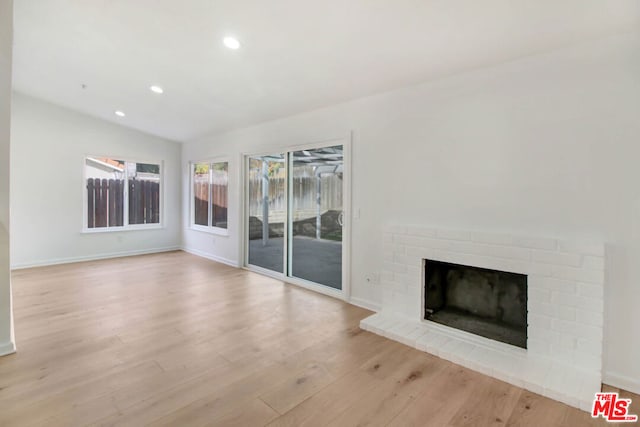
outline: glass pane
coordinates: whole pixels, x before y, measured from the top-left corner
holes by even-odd
[[[249,158],[249,167],[248,174],[249,188],[248,203],[249,227],[248,264],[258,266],[280,273],[284,272],[284,225],[286,218],[286,199],[285,195],[286,171],[283,154]]]
[[[99,228],[123,226],[125,171],[125,162],[121,160],[116,160],[108,158],[91,157],[87,157],[85,161],[85,170],[87,194],[87,228]]]
[[[194,216],[193,220],[195,225],[209,226],[208,217],[209,197],[210,165],[206,163],[199,163],[193,165],[193,184],[194,206]]]
[[[213,163],[212,178],[212,225],[218,227],[226,229],[227,225],[228,189],[228,162]]]
[[[156,164],[151,164],[128,162],[126,164],[129,188],[129,224],[156,224],[160,222],[160,166]]]
[[[290,247],[291,253],[291,275],[300,278],[338,289],[342,289],[342,236],[343,212],[343,146],[336,146],[319,149],[291,152],[291,217],[290,221],[291,233]]]

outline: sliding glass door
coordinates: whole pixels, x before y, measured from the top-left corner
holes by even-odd
[[[247,158],[247,241],[247,265],[280,273],[297,281],[323,285],[338,290],[342,289],[343,264],[344,186],[344,157],[342,145],[337,145],[262,156],[251,156]]]
[[[280,273],[284,273],[285,248],[284,241],[287,208],[286,203],[286,167],[284,154],[248,157],[248,199],[248,231],[248,240],[247,244],[248,264]]]
[[[343,212],[343,152],[342,145],[317,149],[289,152],[290,187],[289,192],[290,209],[289,222],[289,272],[290,276],[329,286],[336,289],[342,289],[342,240]]]

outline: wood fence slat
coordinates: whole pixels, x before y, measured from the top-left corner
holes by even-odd
[[[128,208],[129,212],[129,224],[136,224],[136,217],[135,200],[137,196],[136,181],[137,180],[133,179],[129,181],[129,204]]]
[[[208,225],[208,214],[209,204],[208,200],[209,196],[209,185],[207,181],[195,182],[194,193],[195,198],[194,202],[195,220],[195,224],[204,226]]]
[[[106,221],[106,191],[107,193],[106,184],[106,180],[96,179],[95,183],[96,191],[95,197],[96,201],[95,224],[96,227],[106,227],[107,222]]]
[[[123,215],[124,195],[123,191],[124,185],[124,180],[116,180],[115,191],[115,196],[116,206],[115,210],[116,218],[116,226],[123,226]]]
[[[152,209],[153,213],[152,218],[152,223],[160,223],[160,184],[155,182],[153,184],[153,200]]]
[[[143,203],[142,207],[143,213],[143,223],[150,223],[150,216],[151,210],[149,205],[150,199],[150,184],[148,181],[142,180],[143,188]]]
[[[108,226],[108,179],[102,179],[101,186],[101,222],[103,228]]]
[[[108,226],[111,227],[116,225],[116,200],[115,179],[108,179],[108,189],[107,194],[108,208],[107,212],[108,218]]]
[[[94,222],[96,227],[101,227],[101,221],[102,221],[100,217],[101,213],[101,197],[102,193],[101,188],[101,180],[97,178],[94,182],[94,214],[95,218]]]
[[[137,180],[136,185],[137,189],[136,206],[135,205],[136,213],[136,224],[144,224],[144,181],[140,180]]]
[[[317,208],[316,193],[316,176],[305,176],[303,177],[294,177],[292,185],[293,201],[294,210],[315,212]],[[328,210],[342,210],[343,198],[343,186],[342,179],[337,175],[321,176],[321,210],[324,212]],[[270,178],[269,183],[269,211],[274,213],[286,211],[284,189],[285,178]],[[249,178],[249,209],[250,215],[261,216],[263,199],[262,194],[262,178],[260,174],[251,174]]]
[[[138,192],[138,196],[136,202],[137,203],[136,208],[136,220],[137,220],[136,224],[144,224],[145,220],[144,214],[145,200],[145,186],[146,182],[143,180],[137,180]]]
[[[124,226],[124,201],[125,179],[110,179],[88,178],[86,183],[87,193],[87,228]],[[160,223],[160,183],[149,180],[139,180],[131,179],[128,186],[129,196],[129,224]]]
[[[214,226],[226,226],[227,220],[227,209],[228,199],[227,197],[228,185],[214,184],[212,192],[213,192],[213,200],[211,205],[213,210],[212,217]]]
[[[87,181],[87,228],[94,228],[95,226],[94,217],[95,219],[95,198],[94,179],[90,177]]]
[[[100,220],[101,206],[101,179],[95,179],[94,182],[94,223],[95,227],[100,227],[101,219]]]
[[[144,185],[144,223],[151,223],[152,217],[152,199],[151,192],[152,188],[152,183],[147,181],[143,181]]]

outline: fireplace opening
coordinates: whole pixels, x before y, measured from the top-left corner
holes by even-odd
[[[527,279],[526,275],[429,260],[424,261],[425,319],[482,336],[526,349],[527,335]]]

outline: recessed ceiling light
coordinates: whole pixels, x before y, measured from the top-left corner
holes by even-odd
[[[154,85],[155,86],[151,86],[150,89],[151,91],[158,94],[162,94],[164,91],[162,87]]]
[[[223,40],[224,45],[230,49],[236,50],[240,48],[240,43],[236,38],[232,37],[225,37]]]
[[[120,117],[125,117],[125,113],[121,111],[117,110],[119,111],[115,111],[115,115],[119,116]]]

